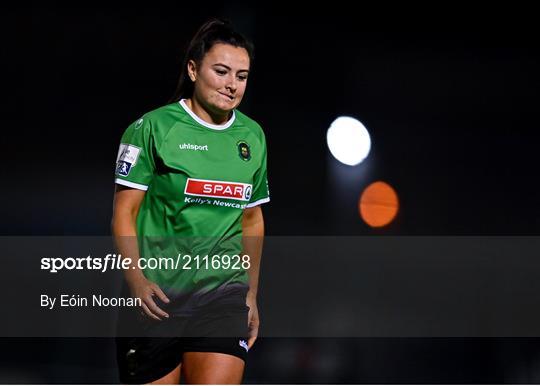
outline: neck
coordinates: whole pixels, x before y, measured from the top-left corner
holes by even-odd
[[[203,120],[208,123],[216,125],[223,125],[229,120],[230,116],[230,112],[221,113],[223,112],[216,113],[211,111],[202,104],[196,99],[192,97],[185,100],[186,105],[190,108],[190,110]]]

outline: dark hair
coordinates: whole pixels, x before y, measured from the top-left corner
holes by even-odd
[[[171,103],[176,102],[184,98],[191,98],[195,87],[188,75],[187,68],[188,61],[192,60],[199,66],[208,51],[217,43],[222,43],[246,49],[251,62],[253,61],[254,55],[253,56],[254,48],[251,42],[241,34],[235,31],[229,21],[222,19],[212,18],[204,23],[195,34],[189,44],[184,59],[177,87],[173,96],[169,102]]]

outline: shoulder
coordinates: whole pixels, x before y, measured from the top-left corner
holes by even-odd
[[[135,122],[141,121],[154,128],[156,128],[159,126],[167,126],[174,123],[178,118],[179,113],[179,109],[177,103],[175,102],[157,108],[146,113]]]
[[[237,120],[237,124],[245,127],[249,130],[254,134],[264,140],[265,134],[264,136],[264,131],[259,123],[238,110],[235,110],[236,120]]]
[[[171,103],[147,112],[140,116],[128,126],[125,132],[128,135],[137,135],[150,136],[159,138],[165,135],[178,121],[180,112],[177,103]]]

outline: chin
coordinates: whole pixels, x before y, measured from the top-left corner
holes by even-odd
[[[227,112],[227,113],[231,111],[235,108],[236,108],[238,104],[237,105],[236,101],[232,101],[229,103],[220,101],[219,103],[215,104],[214,103],[214,108],[219,111],[223,112]]]

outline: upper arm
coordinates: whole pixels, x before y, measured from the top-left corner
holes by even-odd
[[[116,184],[113,208],[113,231],[121,233],[133,233],[137,216],[145,194],[153,178],[155,169],[154,152],[154,144],[152,130],[152,125],[149,119],[143,117],[130,125],[123,134],[116,161]]]
[[[263,219],[262,209],[260,205],[243,209],[242,227],[244,228],[249,226],[261,222],[265,221]]]
[[[270,201],[270,196],[268,184],[267,171],[267,154],[266,143],[263,132],[262,135],[258,151],[260,155],[259,161],[260,163],[258,168],[254,175],[253,182],[253,187],[252,194],[250,198],[250,202],[247,204],[247,208],[251,209],[260,205],[266,203]]]
[[[116,184],[116,188],[114,197],[113,214],[113,220],[118,220],[120,216],[120,218],[127,216],[134,220],[137,215],[145,195],[146,191],[137,189],[130,188],[120,185]]]

